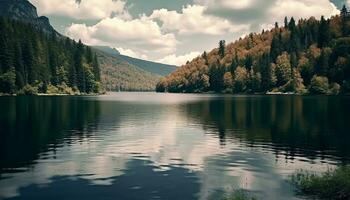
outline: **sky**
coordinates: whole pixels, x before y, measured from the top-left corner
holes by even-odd
[[[227,43],[232,42],[252,32],[260,32],[273,26],[274,22],[282,23],[285,16],[292,17],[296,19],[314,16],[318,18],[323,15],[327,18],[338,13],[343,4],[350,6],[350,0],[28,0],[36,6],[39,14],[47,16],[55,29],[75,40],[81,39],[85,44],[96,46],[109,46],[118,50],[124,55],[168,64],[181,65],[199,55],[204,51],[209,51],[218,46],[218,41],[224,39]]]

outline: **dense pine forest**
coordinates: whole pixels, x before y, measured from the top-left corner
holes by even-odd
[[[100,71],[97,56],[92,52],[91,48],[83,45],[81,41],[77,42],[54,33],[50,34],[40,31],[31,24],[2,17],[0,19],[0,93],[11,94],[34,94],[38,93],[59,94],[75,94],[98,93],[101,91],[100,80]]]
[[[340,15],[334,16],[329,19],[322,17],[319,21],[313,17],[296,22],[294,18],[288,19],[286,16],[283,27],[276,23],[272,30],[264,31],[260,34],[252,33],[244,38],[226,46],[225,41],[220,41],[219,48],[213,50],[209,53],[205,52],[170,75],[162,79],[157,85],[157,92],[173,92],[198,93],[202,92],[249,93],[265,93],[270,92],[307,94],[329,94],[350,93],[350,14],[344,5]]]

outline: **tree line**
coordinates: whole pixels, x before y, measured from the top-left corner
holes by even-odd
[[[297,23],[293,17],[289,19],[286,17],[282,26],[276,23],[274,28],[258,34],[253,33],[228,45],[223,40],[219,42],[219,47],[209,53],[205,52],[170,75],[162,79],[157,85],[157,92],[183,92],[192,93],[200,92],[251,93],[284,92],[300,93],[327,94],[350,93],[350,15],[345,5],[340,14],[327,19],[322,16],[319,21],[313,17],[306,19],[300,19]]]
[[[15,93],[31,94],[40,93],[64,93],[69,94],[92,93],[97,93],[101,91],[100,76],[100,69],[97,57],[90,47],[83,45],[81,41],[77,42],[54,33],[48,34],[37,29],[30,24],[10,19],[4,17],[0,17],[0,93],[14,94]]]

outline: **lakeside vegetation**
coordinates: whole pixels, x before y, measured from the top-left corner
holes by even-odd
[[[315,197],[319,199],[350,199],[350,166],[342,166],[333,170],[329,170],[324,173],[319,175],[317,174],[304,171],[300,171],[294,175],[293,174],[292,180],[299,190],[302,195],[305,195]]]
[[[6,18],[0,16],[0,94],[15,94],[34,95],[39,93],[54,94],[66,94],[70,95],[99,93],[103,90],[100,81],[100,69],[97,57],[92,51],[90,47],[85,46],[81,41],[77,42],[65,37],[52,33],[47,33],[39,30],[32,24]]]
[[[239,190],[235,191],[233,193],[224,195],[225,196],[221,199],[224,200],[257,200],[257,198],[247,192],[246,192],[242,190]]]
[[[260,93],[275,92],[304,94],[308,93],[315,94],[338,94],[350,93],[350,14],[344,5],[340,15],[334,16],[329,19],[322,17],[319,21],[313,17],[306,19],[300,19],[297,23],[292,17],[289,21],[287,16],[282,27],[277,23],[273,29],[267,31],[263,30],[261,34],[252,33],[244,38],[226,46],[225,41],[220,41],[218,48],[213,50],[209,53],[205,52],[170,75],[162,79],[157,85],[157,92],[192,93],[212,92],[221,93]]]

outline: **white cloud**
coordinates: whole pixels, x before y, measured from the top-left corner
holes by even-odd
[[[78,4],[76,0],[30,0],[38,9],[39,15],[48,15],[65,16],[70,17],[76,19],[102,19],[110,16],[116,14],[121,17],[126,18],[130,18],[129,14],[125,8],[125,2],[121,0],[82,0]]]
[[[142,54],[138,52],[136,52],[130,49],[126,49],[119,47],[115,48],[123,55],[129,56],[130,57],[142,59],[147,60],[148,58],[148,56],[144,54]]]
[[[252,7],[256,1],[257,0],[195,0],[195,2],[201,5],[203,5],[213,7],[221,7],[226,9],[230,9],[237,10],[246,9]]]
[[[169,55],[161,59],[160,59],[156,61],[162,63],[167,64],[179,66],[186,64],[187,61],[190,61],[196,57],[200,55],[200,52],[190,52],[190,53],[183,55],[178,56],[175,54]]]
[[[339,13],[339,11],[333,3],[328,0],[277,0],[273,6],[268,10],[268,14],[276,20],[282,20],[285,16],[292,17],[292,15],[295,19],[304,18],[308,18],[312,16],[319,18],[323,15],[327,18],[333,15],[335,15]]]
[[[154,10],[152,14],[148,18],[153,19],[160,20],[162,23],[162,29],[169,31],[176,31],[180,34],[188,35],[191,34],[201,34],[218,35],[223,34],[229,32],[238,32],[249,28],[249,25],[236,25],[232,24],[229,20],[210,15],[205,14],[207,7],[199,5],[189,5],[183,8],[181,13],[174,11],[170,11],[166,9]]]
[[[170,33],[163,33],[157,23],[144,17],[138,18],[140,19],[127,20],[116,17],[112,18],[107,18],[102,20],[95,25],[91,26],[87,26],[84,24],[73,24],[66,29],[66,34],[76,40],[81,39],[85,43],[91,45],[105,45],[117,47],[125,49],[131,49],[134,51],[140,52],[144,54],[149,51],[166,53],[170,53],[174,52],[177,42],[174,34]]]
[[[347,4],[350,8],[350,0],[348,0],[347,3]]]

